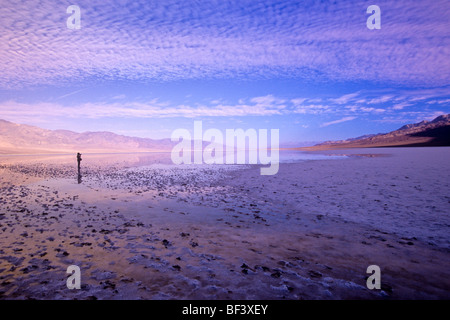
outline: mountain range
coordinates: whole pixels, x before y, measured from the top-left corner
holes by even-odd
[[[116,134],[111,132],[90,132],[78,133],[67,130],[48,130],[33,126],[21,124],[17,124],[4,120],[0,120],[0,154],[25,154],[48,153],[72,153],[76,152],[93,153],[136,152],[149,152],[170,151],[175,143],[168,139],[156,140],[145,138],[130,137]]]
[[[357,138],[335,141],[326,141],[311,147],[300,148],[304,150],[323,150],[334,149],[357,148],[386,147],[410,147],[433,146],[450,146],[450,114],[437,116],[434,120],[430,121],[425,120],[418,123],[404,125],[397,130],[387,133],[365,135]]]
[[[28,154],[61,153],[74,153],[78,152],[87,153],[141,152],[169,152],[177,142],[173,142],[169,139],[162,139],[158,140],[146,138],[130,137],[109,132],[90,132],[78,133],[67,130],[48,130],[33,126],[14,123],[0,119],[0,154]],[[326,141],[311,147],[295,148],[302,150],[320,150],[354,148],[387,147],[443,146],[450,146],[450,114],[438,116],[432,121],[424,121],[413,124],[408,124],[392,132],[380,134],[371,134],[339,141]]]

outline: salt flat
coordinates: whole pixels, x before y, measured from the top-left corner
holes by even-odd
[[[91,161],[88,155],[83,156],[83,182],[77,184],[74,159],[61,157],[0,157],[0,299],[327,299],[450,299],[450,273],[447,267],[450,261],[449,168],[450,148],[391,148],[326,151],[336,157],[328,159],[321,153],[311,153],[316,160],[282,161],[277,175],[261,177],[258,165],[174,166],[165,160],[145,161],[138,155],[111,156],[102,155]],[[366,286],[366,268],[373,264],[380,265],[382,290],[369,290]],[[73,264],[81,266],[82,290],[68,290],[66,268]]]

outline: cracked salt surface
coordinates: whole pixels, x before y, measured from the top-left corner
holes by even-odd
[[[73,157],[57,156],[58,164],[52,157],[0,158],[0,299],[343,299],[364,298],[368,299],[449,298],[450,222],[448,207],[449,167],[449,148],[371,149],[370,154],[390,154],[385,157],[351,157],[281,163],[279,174],[272,176],[260,176],[258,165],[208,166],[173,166],[163,160],[152,164],[136,155],[115,155],[113,160],[104,155],[83,163],[83,182],[79,185],[74,177]],[[372,291],[365,287],[366,267],[372,264],[381,265],[383,291]],[[65,269],[71,264],[79,265],[82,273],[82,290],[67,290]],[[365,154],[368,150],[351,150],[341,154]]]

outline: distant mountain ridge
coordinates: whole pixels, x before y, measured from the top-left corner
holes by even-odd
[[[78,152],[95,153],[118,152],[147,152],[170,151],[175,143],[168,139],[157,140],[145,138],[131,137],[120,135],[110,132],[89,132],[79,133],[67,130],[49,130],[29,125],[17,124],[4,120],[0,120],[0,154],[25,154],[48,153],[69,153]]]
[[[48,130],[33,126],[14,123],[0,119],[0,154],[26,154],[49,153],[72,153],[76,152],[93,153],[136,152],[169,152],[177,142],[173,142],[169,139],[162,139],[158,140],[146,138],[131,137],[108,132],[89,132],[79,133],[67,130]],[[339,141],[327,141],[311,147],[296,148],[304,150],[320,150],[352,148],[418,146],[450,146],[450,114],[438,116],[432,121],[422,121],[418,123],[405,125],[394,131],[382,134],[371,134]]]
[[[430,121],[425,120],[418,123],[404,125],[397,130],[387,133],[381,134],[367,135],[356,138],[336,141],[327,141],[314,146],[300,149],[311,150],[322,150],[333,149],[356,148],[381,147],[405,147],[428,146],[450,146],[450,114],[437,116],[434,120]]]

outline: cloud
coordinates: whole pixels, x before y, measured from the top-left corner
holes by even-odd
[[[278,98],[277,98],[272,95],[269,95],[265,96],[257,97],[250,99],[250,102],[255,104],[258,106],[267,106],[278,105],[278,107],[280,107],[284,108],[284,106],[282,105],[285,101],[285,100]]]
[[[6,101],[0,104],[0,116],[11,121],[16,121],[20,122],[24,119],[30,120],[34,118],[49,119],[47,120],[58,118],[81,119],[86,118],[90,119],[111,118],[161,118],[184,117],[188,118],[203,117],[221,117],[244,116],[263,116],[278,115],[282,114],[283,107],[275,103],[263,103],[258,99],[252,103],[231,105],[222,104],[210,106],[204,105],[199,106],[179,105],[170,105],[166,102],[158,102],[157,100],[147,103],[134,102],[126,103],[85,103],[69,107],[56,103],[22,103],[14,101]]]
[[[295,99],[291,99],[291,103],[294,105],[302,105],[303,103],[304,102],[308,100],[307,98],[293,98]]]
[[[429,121],[433,120],[437,117],[445,114],[448,114],[442,111],[434,111],[434,112],[422,118],[423,119],[429,120]]]
[[[350,93],[352,94],[347,94],[342,96],[338,98],[334,98],[328,99],[331,101],[338,104],[345,104],[352,100],[359,95],[357,94],[359,93]]]
[[[353,120],[357,118],[358,117],[348,116],[350,117],[345,117],[341,119],[329,122],[324,123],[319,127],[324,127],[332,125],[337,124],[344,122]]]
[[[327,113],[331,111],[332,107],[328,105],[324,105],[308,104],[310,105],[305,105],[297,106],[293,111],[293,113],[302,114],[314,114]]]
[[[407,102],[403,102],[401,103],[395,104],[392,108],[395,110],[400,110],[405,109],[403,108],[413,105]]]
[[[428,101],[427,104],[450,104],[450,99],[445,99],[441,100],[436,100]]]
[[[353,105],[349,105],[351,106],[346,106],[346,110],[347,109],[352,112],[358,113],[362,112],[367,113],[381,113],[386,111],[385,109],[369,107],[365,106]]]
[[[366,103],[371,104],[378,104],[385,103],[391,100],[394,97],[391,95],[385,95],[380,97],[372,99],[366,102]]]
[[[306,80],[380,81],[425,87],[449,84],[450,70],[448,51],[450,44],[448,21],[450,6],[447,0],[385,2],[382,7],[383,22],[381,30],[368,30],[365,23],[367,2],[361,0],[335,3],[286,1],[267,0],[257,1],[225,0],[218,1],[140,0],[128,1],[118,0],[105,2],[78,0],[77,4],[81,9],[81,30],[71,30],[66,27],[68,1],[57,4],[49,0],[22,0],[2,3],[0,10],[1,31],[0,36],[0,60],[2,64],[0,87],[11,88],[47,84],[69,85],[73,82],[115,80],[166,80],[209,78],[252,78],[294,77]]]
[[[434,112],[448,112],[448,96],[443,96],[444,91],[439,90],[426,92],[426,100],[417,100],[416,97],[424,97],[425,93],[421,90],[400,91],[398,95],[388,94],[378,91],[374,92],[366,91],[355,94],[350,93],[334,98],[326,98],[322,99],[325,103],[309,103],[317,98],[310,97],[303,98],[282,97],[272,94],[261,96],[241,98],[234,102],[223,99],[202,100],[202,103],[176,103],[155,98],[150,100],[142,101],[129,101],[128,95],[112,93],[110,99],[105,101],[64,104],[58,99],[54,99],[50,102],[35,102],[11,100],[0,101],[0,118],[20,123],[32,123],[37,125],[65,120],[101,119],[116,118],[126,119],[165,118],[174,118],[219,117],[228,118],[284,116],[296,119],[307,119],[313,116],[319,117],[325,115],[340,119],[334,121],[323,123],[321,127],[355,119],[359,117],[371,121],[405,119],[417,113],[417,117],[427,117]],[[376,99],[386,101],[386,105],[380,107],[367,103]],[[343,101],[351,101],[351,104],[342,104]],[[65,95],[74,95],[75,91]],[[364,103],[357,103],[361,100],[367,101]],[[402,111],[408,106],[407,112]],[[392,106],[389,102],[396,102]]]

